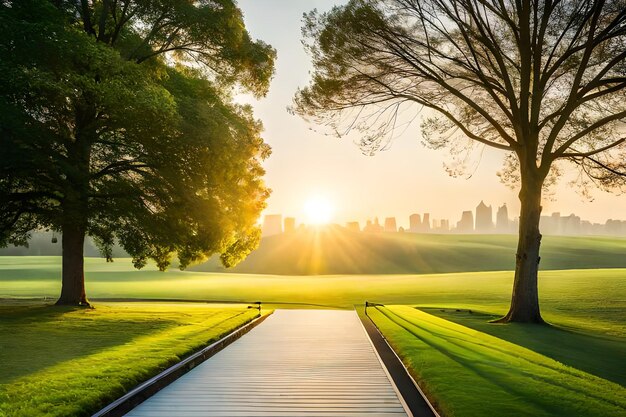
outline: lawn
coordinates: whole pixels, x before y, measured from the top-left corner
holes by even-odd
[[[626,415],[626,387],[560,362],[526,347],[547,336],[553,340],[539,342],[547,353],[557,354],[563,343],[555,336],[568,337],[563,329],[542,328],[536,325],[505,325],[485,324],[484,316],[476,318],[466,311],[461,315],[481,328],[489,326],[496,330],[484,332],[429,314],[411,306],[392,305],[368,309],[370,315],[442,415],[458,417],[493,416],[571,417],[575,416],[598,417]],[[588,355],[604,355],[604,360],[618,368],[607,374],[623,382],[625,373],[623,339],[621,347],[607,339],[606,344],[615,349],[607,352],[589,350]],[[578,355],[584,355],[586,340],[578,334]],[[594,365],[586,364],[593,371]],[[569,361],[576,362],[576,356]],[[505,340],[514,339],[516,343]]]
[[[57,307],[6,300],[0,304],[0,416],[88,416],[130,389],[210,342],[217,339],[254,318],[259,312],[244,305],[227,305],[210,306],[198,303],[98,303],[96,309]]]
[[[172,270],[161,274],[153,265],[141,271],[135,270],[128,259],[119,259],[110,264],[99,258],[86,258],[86,285],[89,298],[147,298],[252,302],[260,300],[266,303],[295,303],[280,306],[317,306],[335,308],[349,308],[366,300],[388,304],[418,304],[422,306],[476,308],[496,314],[504,314],[510,301],[513,272],[501,271],[444,274],[394,275],[277,276],[271,275],[204,273]],[[586,327],[595,332],[626,334],[626,269],[585,269],[560,271],[541,271],[539,281],[541,302],[546,318],[575,328]],[[57,297],[60,291],[60,257],[0,257],[0,297]]]
[[[475,310],[453,309],[420,308],[422,311],[472,329],[527,348],[565,364],[620,384],[626,387],[626,338],[619,327],[614,326],[611,333],[606,331],[606,325],[610,326],[611,321],[605,320],[602,327],[580,331],[570,325],[563,325],[562,317],[552,317],[552,324],[548,326],[518,325],[495,325],[490,322],[500,316]],[[609,310],[597,314],[596,321],[603,315],[615,315]],[[618,316],[624,321],[624,313]],[[589,309],[588,314],[594,314]]]
[[[101,300],[117,298],[201,300],[250,302],[260,300],[269,308],[350,308],[367,300],[380,303],[419,306],[422,312],[410,307],[390,307],[383,311],[394,314],[394,321],[378,312],[377,321],[413,369],[414,374],[424,380],[430,393],[448,416],[580,416],[584,415],[625,416],[626,354],[626,269],[590,269],[541,271],[539,281],[540,298],[544,317],[552,326],[493,325],[489,320],[505,313],[510,300],[513,272],[505,271],[410,275],[358,275],[290,276],[169,271],[161,274],[152,265],[141,271],[135,271],[127,258],[109,264],[98,258],[87,258],[87,292],[96,302],[97,310],[77,310],[70,314],[103,314],[115,305]],[[60,259],[53,257],[0,257],[0,297],[56,297],[60,289]],[[136,329],[108,342],[104,336],[92,347],[92,337],[76,337],[80,341],[89,340],[80,347],[96,355],[136,343],[162,331],[160,321],[149,320],[135,328],[133,317],[123,324]],[[30,337],[58,330],[44,322],[34,327]],[[38,323],[36,310],[23,312],[22,323]],[[78,358],[97,375],[98,369],[85,354]],[[70,348],[60,363],[71,363],[73,352]],[[195,304],[179,303],[172,315],[182,306]],[[22,357],[35,356],[36,349]],[[13,359],[0,357],[1,364]],[[144,324],[154,330],[141,330]]]

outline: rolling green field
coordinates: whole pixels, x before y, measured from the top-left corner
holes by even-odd
[[[563,330],[534,325],[490,325],[498,330],[482,332],[424,312],[410,306],[393,306],[369,308],[369,314],[437,408],[443,415],[456,417],[499,416],[567,417],[576,416],[626,416],[626,387],[576,368],[576,357],[564,363],[526,347],[527,342],[547,337],[557,343],[547,353],[559,351],[557,336],[568,337]],[[618,346],[612,346],[609,339],[604,343],[614,352],[586,351],[585,340],[578,337],[580,360],[585,355],[601,354],[608,365],[617,366],[610,376],[625,382],[623,358],[626,352],[622,344],[621,351],[615,350]],[[506,340],[507,336],[514,338],[525,332],[522,343],[516,344]],[[471,319],[485,327],[484,317],[476,318],[472,315]],[[491,336],[496,333],[505,338]],[[471,315],[467,311],[463,317]]]
[[[135,270],[128,259],[119,259],[110,264],[99,258],[86,258],[86,284],[88,296],[92,298],[139,298],[253,302],[259,300],[268,304],[338,308],[349,308],[366,300],[388,304],[418,304],[422,306],[473,308],[495,314],[505,314],[510,300],[513,273],[509,271],[481,272],[447,274],[395,275],[280,276],[268,275],[204,273],[173,270],[162,273],[152,266],[140,271]],[[584,327],[609,333],[626,334],[626,269],[587,269],[562,271],[540,271],[540,295],[544,316],[549,320],[578,328]],[[60,291],[60,257],[0,257],[0,297],[57,297]]]
[[[98,303],[97,309],[71,308],[66,307],[52,308],[41,304],[28,305],[23,302],[5,300],[0,306],[0,416],[57,416],[61,417],[88,416],[140,383],[212,341],[253,319],[259,312],[240,305],[219,305],[210,307],[206,304],[184,303]]]
[[[381,233],[355,233],[336,227],[326,227],[316,231],[289,233],[263,238],[259,248],[249,255],[247,259],[230,271],[237,273],[296,275],[341,274],[416,274],[493,271],[514,269],[517,235],[445,234]],[[543,236],[541,251],[541,269],[546,270],[608,268],[626,268],[626,238],[604,237]],[[225,272],[215,258],[209,262],[190,268],[194,271],[213,272]]]
[[[162,274],[152,266],[140,271],[135,271],[127,258],[109,264],[98,258],[87,258],[87,294],[95,301],[97,313],[109,304],[101,300],[117,298],[262,302],[269,308],[352,308],[366,300],[389,305],[396,304],[419,306],[421,311],[408,307],[390,307],[384,311],[398,313],[396,318],[404,327],[380,314],[376,319],[390,340],[396,338],[395,346],[418,377],[428,384],[427,390],[447,417],[492,415],[539,416],[626,415],[622,400],[626,383],[626,293],[626,268],[540,271],[539,285],[542,313],[551,326],[489,324],[490,319],[506,313],[510,299],[513,272],[504,271],[410,275],[345,275],[299,276],[211,273],[171,271]],[[60,289],[60,259],[55,257],[0,257],[0,298],[56,297]],[[36,321],[36,317],[25,313],[24,320]],[[117,343],[112,342],[111,346],[99,348],[105,353]],[[459,409],[476,410],[474,414],[465,414]],[[546,391],[546,399],[536,393]]]

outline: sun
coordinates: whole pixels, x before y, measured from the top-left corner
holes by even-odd
[[[327,224],[331,220],[333,213],[333,207],[330,201],[326,198],[320,196],[316,196],[308,199],[305,204],[304,208],[308,223],[315,225],[320,225]]]

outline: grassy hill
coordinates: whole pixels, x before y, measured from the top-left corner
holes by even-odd
[[[517,235],[480,235],[388,233],[372,234],[351,232],[338,227],[330,227],[317,230],[272,236],[263,239],[259,248],[234,269],[225,270],[215,258],[190,269],[196,271],[249,273],[287,275],[381,274],[417,274],[508,270],[514,269],[514,260],[517,242]],[[626,238],[545,236],[542,243],[540,269],[547,270],[604,268],[626,268]]]

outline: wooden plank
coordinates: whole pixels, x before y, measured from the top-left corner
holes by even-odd
[[[355,312],[330,310],[278,310],[260,326],[165,388],[126,414],[131,417],[159,416],[196,417],[269,417],[297,416],[320,417],[408,417],[405,410],[375,353]]]

